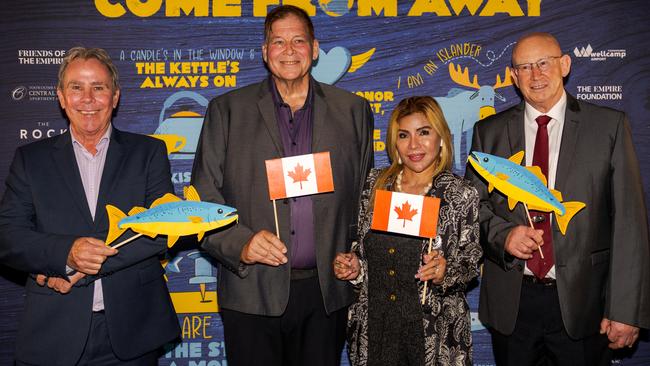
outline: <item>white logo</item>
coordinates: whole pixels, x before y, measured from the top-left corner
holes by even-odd
[[[28,89],[24,86],[17,86],[12,92],[12,98],[17,101],[22,99],[27,95],[26,91]]]
[[[598,51],[594,51],[591,45],[589,44],[585,47],[580,47],[582,48],[575,47],[573,51],[574,55],[579,58],[589,58],[593,61],[604,61],[610,58],[618,58],[622,59],[626,57],[626,49],[611,49]]]

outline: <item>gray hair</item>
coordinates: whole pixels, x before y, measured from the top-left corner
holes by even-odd
[[[119,77],[117,69],[107,52],[104,49],[98,48],[72,47],[67,53],[60,66],[58,74],[58,80],[57,89],[63,89],[64,87],[63,82],[66,70],[70,63],[78,59],[87,60],[92,58],[96,59],[104,65],[105,65],[109,73],[111,80],[111,87],[114,92],[119,90]]]

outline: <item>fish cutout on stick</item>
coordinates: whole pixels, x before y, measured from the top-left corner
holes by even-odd
[[[169,193],[154,201],[149,209],[135,206],[126,214],[116,207],[111,205],[106,206],[109,219],[109,231],[105,242],[107,246],[121,236],[126,230],[130,229],[138,234],[114,246],[116,248],[142,235],[153,238],[159,235],[168,235],[167,246],[172,247],[181,236],[197,234],[199,242],[203,237],[205,232],[222,227],[238,220],[237,210],[227,206],[209,202],[202,202],[196,189],[192,186],[188,186],[183,189],[186,200]]]
[[[525,167],[520,165],[524,155],[523,151],[518,152],[508,159],[489,154],[473,151],[468,158],[469,163],[481,177],[488,182],[488,191],[491,192],[495,189],[507,196],[509,209],[513,210],[517,203],[521,202],[530,209],[545,212],[554,212],[560,232],[564,235],[571,219],[581,210],[586,207],[585,203],[576,201],[563,202],[562,194],[556,190],[547,188],[547,181],[540,168],[536,166]]]

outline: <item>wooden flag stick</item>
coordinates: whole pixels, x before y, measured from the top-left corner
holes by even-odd
[[[276,201],[274,198],[273,202],[274,212],[275,223],[276,231],[276,235],[280,240],[280,236],[278,219],[277,210]]]
[[[535,229],[526,203],[524,203],[525,210],[529,221],[530,225],[531,228]],[[545,259],[540,246],[537,247],[537,248],[542,259]]]
[[[426,298],[427,294],[427,289],[428,291],[427,285],[429,281],[425,281],[424,285],[424,289],[423,296],[421,300],[421,304],[424,305],[425,303]],[[429,239],[428,249],[427,254],[430,255],[432,248],[432,242],[433,238],[431,236]]]
[[[123,241],[112,246],[112,248],[114,248],[116,249],[138,238],[144,234],[137,234]]]

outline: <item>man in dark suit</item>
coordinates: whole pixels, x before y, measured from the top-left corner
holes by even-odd
[[[513,80],[523,96],[521,104],[476,124],[471,150],[507,157],[525,150],[525,165],[538,165],[548,178],[548,186],[561,192],[565,201],[582,201],[587,205],[570,220],[565,236],[561,234],[553,217],[540,212],[531,212],[535,230],[529,226],[523,205],[519,204],[511,212],[505,195],[495,190],[489,193],[486,184],[469,166],[466,175],[478,189],[481,196],[480,218],[485,256],[479,308],[480,319],[491,328],[495,357],[498,365],[609,365],[611,355],[607,348],[632,347],[637,339],[639,327],[650,328],[650,262],[647,214],[638,164],[625,113],[579,101],[564,91],[563,78],[570,74],[571,58],[562,52],[556,39],[548,33],[532,33],[521,38],[512,51]]]
[[[318,45],[310,18],[301,8],[281,5],[270,12],[265,20],[265,41],[262,47],[263,57],[270,72],[269,79],[214,98],[208,108],[193,169],[193,183],[204,199],[237,207],[239,215],[239,225],[208,236],[201,245],[219,261],[218,293],[229,365],[338,365],[345,335],[346,306],[353,300],[353,292],[346,282],[336,280],[332,272],[332,263],[336,253],[348,251],[356,215],[356,205],[363,180],[372,164],[372,144],[373,118],[367,102],[351,93],[315,81],[310,75],[311,64],[318,57]],[[280,240],[274,233],[273,205],[269,198],[264,160],[326,151],[330,151],[335,192],[288,199],[278,205]]]
[[[157,256],[167,248],[164,242],[141,237],[118,251],[103,244],[109,225],[105,205],[111,203],[125,212],[135,206],[149,206],[153,201],[172,190],[168,160],[163,143],[148,137],[119,131],[111,126],[111,117],[120,95],[117,71],[105,50],[76,47],[69,51],[60,68],[57,95],[70,123],[68,133],[20,147],[16,152],[6,183],[6,189],[0,207],[0,262],[14,268],[34,275],[27,278],[24,316],[16,340],[16,364],[21,365],[156,365],[159,347],[179,336],[180,331]]]

